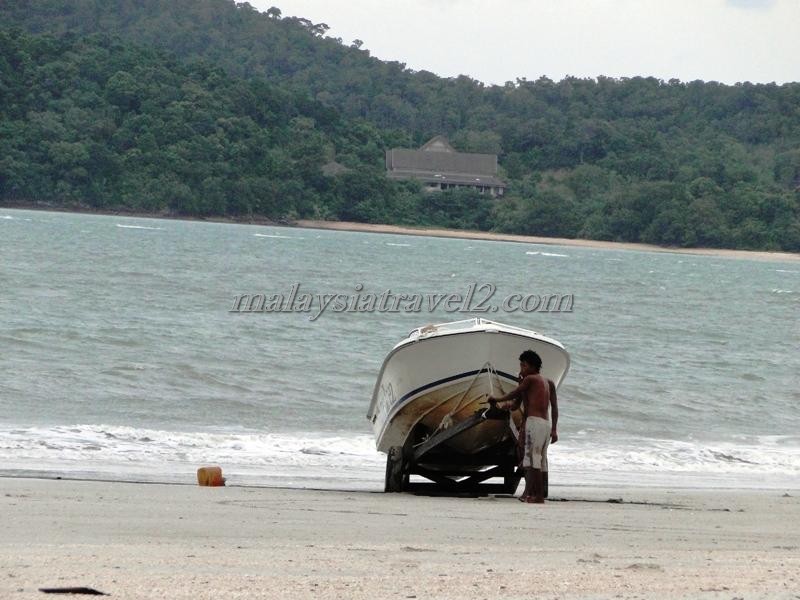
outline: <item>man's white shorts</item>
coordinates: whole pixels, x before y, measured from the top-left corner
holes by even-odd
[[[525,446],[523,458],[523,468],[533,468],[547,472],[547,451],[550,441],[551,428],[550,421],[537,417],[528,417],[525,423]]]

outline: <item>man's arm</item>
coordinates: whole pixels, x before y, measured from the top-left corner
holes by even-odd
[[[557,429],[557,425],[559,413],[558,414],[557,394],[556,387],[552,380],[548,380],[550,394],[551,414],[552,425],[551,428],[551,443],[557,442],[558,438]]]
[[[497,402],[498,408],[512,410],[516,410],[520,405],[524,394],[527,390],[530,384],[528,378],[524,378],[516,388],[504,396],[498,397],[490,396],[488,400],[491,403]],[[505,403],[513,398],[513,402],[506,407],[499,406],[500,404]]]

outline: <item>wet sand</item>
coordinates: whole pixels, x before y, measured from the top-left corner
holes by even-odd
[[[36,590],[42,587],[88,586],[120,598],[533,598],[748,598],[800,598],[800,492],[764,491],[561,488],[553,485],[551,503],[527,506],[510,497],[441,498],[394,494],[253,488],[202,488],[194,486],[0,478],[0,514],[4,515],[0,547],[0,598],[49,598]]]

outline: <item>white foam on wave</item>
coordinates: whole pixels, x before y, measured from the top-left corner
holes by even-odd
[[[274,234],[263,234],[255,233],[254,237],[266,238],[283,239],[304,239],[301,237],[289,236]]]
[[[787,442],[766,437],[750,443],[721,442],[715,443],[669,440],[629,440],[614,446],[610,445],[559,443],[553,455],[558,468],[574,474],[597,474],[602,478],[634,483],[638,480],[648,482],[656,480],[669,481],[680,479],[699,481],[702,488],[703,478],[707,476],[709,485],[727,484],[733,487],[798,487],[800,483],[800,450],[795,439]]]
[[[327,433],[267,433],[252,431],[208,431],[180,432],[107,425],[76,425],[68,426],[14,428],[4,427],[0,429],[0,462],[6,470],[42,470],[76,474],[97,473],[125,475],[158,481],[192,478],[196,468],[205,464],[217,464],[252,481],[268,481],[275,478],[285,482],[297,478],[340,476],[354,481],[369,479],[376,481],[382,477],[385,458],[376,451],[372,436],[360,434],[338,435]]]
[[[800,271],[796,270],[777,269],[774,271],[781,273],[787,273],[796,274],[800,274]]]
[[[116,227],[121,228],[128,229],[151,230],[163,230],[159,227],[154,227],[134,225],[130,225],[116,224]]]
[[[387,247],[388,246],[401,247],[411,247],[411,244],[403,243],[398,243],[386,242]]]
[[[0,219],[8,220],[12,220],[16,219],[12,216],[8,215],[0,215]]]
[[[357,433],[271,433],[246,430],[170,431],[106,425],[78,425],[45,427],[0,427],[0,463],[5,471],[45,472],[70,476],[134,478],[152,481],[193,481],[196,468],[208,464],[220,464],[232,482],[300,486],[382,488],[386,456],[376,451],[372,435]],[[550,450],[550,465],[559,482],[582,485],[617,483],[659,486],[686,483],[694,487],[733,487],[800,488],[800,439],[776,436],[713,443],[649,439],[627,439],[613,444],[597,442],[597,437],[577,433],[571,439],[566,436]]]
[[[552,257],[569,257],[569,255],[557,253],[552,253],[540,251],[526,251],[526,255],[538,255]]]

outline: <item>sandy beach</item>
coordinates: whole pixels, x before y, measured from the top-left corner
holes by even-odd
[[[204,489],[196,486],[2,478],[0,500],[4,532],[0,546],[0,598],[43,598],[40,587],[88,586],[119,598],[647,598],[800,598],[800,500],[796,492],[767,491],[553,488],[547,506],[525,505],[510,497],[442,498],[392,494],[233,487]]]
[[[630,250],[673,253],[770,261],[800,261],[800,253],[736,250],[708,248],[672,248],[647,244],[615,242],[595,240],[559,238],[506,234],[490,232],[429,228],[415,228],[390,225],[335,221],[299,220],[295,225],[304,228],[394,234],[400,235],[421,236],[498,241],[591,248],[613,250]]]
[[[277,223],[265,218],[247,218],[219,217],[197,218],[154,213],[92,210],[80,208],[68,209],[61,207],[42,206],[37,204],[16,204],[0,208],[49,212],[58,212],[153,219],[178,220],[285,227],[393,234],[399,235],[420,236],[512,242],[616,250],[630,250],[660,252],[780,262],[800,262],[800,253],[759,251],[707,248],[676,248],[645,244],[582,239],[558,238],[507,234],[492,232],[434,228],[418,228],[384,224],[374,224],[342,221],[300,220],[290,223]]]

